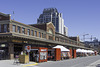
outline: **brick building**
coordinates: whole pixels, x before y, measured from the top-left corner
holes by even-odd
[[[73,40],[68,38],[67,36],[60,34],[56,32],[55,33],[55,28],[53,24],[52,23],[52,22],[40,24],[34,24],[28,25],[18,22],[14,20],[11,20],[11,15],[9,14],[0,13],[0,50],[4,50],[5,51],[5,55],[4,59],[12,59],[14,58],[16,54],[20,54],[22,50],[23,51],[25,50],[25,46],[30,45],[32,47],[40,47],[51,48],[57,45],[61,45],[65,46],[65,47],[70,49],[70,53],[72,57],[73,56],[75,59],[76,55],[76,49],[79,48],[87,49],[89,48],[85,48],[84,45],[85,44],[83,44],[78,41]]]

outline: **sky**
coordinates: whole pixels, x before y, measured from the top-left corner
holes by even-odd
[[[85,36],[86,40],[90,40],[91,39],[87,39],[91,37],[91,34],[94,38],[95,37],[100,40],[100,30],[99,32],[100,26],[100,0],[0,0],[0,12],[7,14],[11,14],[11,18],[13,19],[13,17],[16,21],[26,24],[36,24],[37,22],[37,18],[39,18],[39,15],[42,14],[44,8],[57,8],[58,12],[63,14],[64,23],[68,28],[68,36],[80,36],[80,40],[83,40],[83,35],[88,34],[90,34]],[[14,10],[14,14],[13,16],[13,12]]]

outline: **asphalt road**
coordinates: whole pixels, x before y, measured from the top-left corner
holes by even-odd
[[[40,63],[36,66],[32,66],[35,67],[84,67],[88,66],[92,63],[96,62],[96,61],[100,60],[100,56],[90,56],[88,57],[79,57],[75,59],[71,59],[60,61],[51,61]]]

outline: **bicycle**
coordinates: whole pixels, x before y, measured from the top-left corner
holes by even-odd
[[[20,64],[19,60],[19,56],[16,55],[15,59],[14,60],[13,64],[19,65]]]

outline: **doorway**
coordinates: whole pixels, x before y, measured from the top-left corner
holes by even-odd
[[[31,50],[29,54],[30,56],[30,61],[39,62],[39,53],[38,49],[35,49]]]
[[[8,51],[8,47],[0,47],[0,60],[3,60],[8,59],[9,55]]]
[[[23,45],[21,44],[14,44],[14,58],[16,55],[20,55],[21,53],[22,50],[23,52]]]

